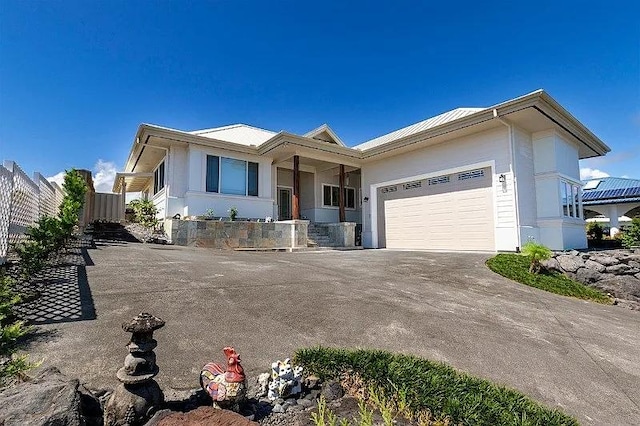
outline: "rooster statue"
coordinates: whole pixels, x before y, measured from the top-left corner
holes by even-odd
[[[218,408],[227,408],[232,410],[238,412],[240,404],[245,400],[247,387],[244,371],[240,363],[240,357],[233,347],[225,347],[223,351],[227,359],[226,371],[220,364],[214,363],[209,363],[204,366],[200,375],[200,385],[211,397],[213,401],[213,407]]]

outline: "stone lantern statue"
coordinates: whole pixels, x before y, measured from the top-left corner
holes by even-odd
[[[156,356],[153,351],[157,345],[157,341],[153,337],[153,332],[165,325],[165,321],[148,313],[140,313],[131,321],[122,325],[123,330],[133,334],[127,346],[129,353],[125,358],[123,367],[119,369],[116,375],[121,383],[114,391],[107,403],[105,409],[105,426],[118,426],[143,424],[160,406],[163,402],[163,395],[160,388],[153,378],[158,374],[159,369],[156,363]]]

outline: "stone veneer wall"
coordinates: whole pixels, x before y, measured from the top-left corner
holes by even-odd
[[[257,222],[201,220],[189,220],[167,219],[165,223],[165,231],[173,244],[184,246],[191,246],[224,249],[247,248],[292,248],[307,247],[307,231],[308,221],[296,220],[265,223],[266,222]]]
[[[341,223],[314,223],[315,228],[324,228],[327,230],[327,234],[330,240],[329,246],[334,247],[355,247],[355,233],[356,223],[352,222],[343,222]]]

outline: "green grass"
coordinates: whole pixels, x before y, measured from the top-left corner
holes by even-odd
[[[499,254],[494,257],[487,260],[486,264],[491,270],[505,277],[529,286],[565,296],[569,296],[611,305],[612,301],[610,297],[598,290],[577,282],[558,272],[553,271],[546,273],[534,274],[529,272],[530,260],[528,256],[513,254]]]
[[[547,408],[519,392],[457,371],[444,363],[436,362],[413,356],[397,354],[375,350],[350,350],[320,347],[299,349],[295,355],[295,361],[303,365],[307,371],[324,379],[339,378],[343,373],[357,374],[366,384],[376,387],[384,397],[394,399],[413,413],[430,412],[434,419],[440,420],[448,418],[454,424],[477,425],[556,426],[563,425],[570,426],[578,425],[578,420],[559,411]]]

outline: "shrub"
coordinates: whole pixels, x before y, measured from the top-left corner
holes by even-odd
[[[577,420],[559,411],[547,408],[516,391],[457,371],[446,364],[408,355],[395,354],[377,350],[350,350],[320,347],[299,349],[295,355],[295,361],[303,365],[307,371],[324,379],[335,379],[346,373],[357,374],[367,386],[373,386],[379,391],[380,396],[397,402],[397,406],[417,416],[429,410],[435,420],[450,419],[453,424],[478,425],[578,425]]]
[[[236,218],[238,214],[238,210],[236,207],[232,207],[228,210],[229,216],[231,221],[235,221]]]
[[[21,374],[33,366],[27,361],[26,356],[14,356],[17,341],[31,331],[29,327],[25,326],[24,322],[15,319],[12,309],[14,305],[18,304],[21,300],[19,295],[14,292],[12,288],[12,281],[0,273],[0,358],[6,358],[9,360],[0,363],[0,386],[4,385],[10,379]]]
[[[637,218],[633,218],[631,223],[625,230],[622,236],[622,242],[623,246],[628,247],[640,246],[640,217],[635,217]]]
[[[156,226],[158,222],[156,215],[157,215],[157,209],[151,200],[143,199],[136,199],[138,200],[133,200],[129,203],[129,207],[134,211],[134,222],[142,225],[148,228],[151,228]]]
[[[523,245],[522,250],[522,254],[530,258],[530,263],[529,272],[538,274],[542,268],[541,262],[548,259],[552,256],[552,252],[544,245],[530,241]]]
[[[586,226],[586,229],[588,238],[593,240],[600,241],[603,239],[604,234],[604,230],[602,226],[597,222],[588,222]]]
[[[60,250],[72,235],[78,221],[78,217],[83,207],[87,188],[84,180],[77,171],[73,169],[65,173],[63,186],[65,193],[59,209],[58,217],[41,217],[34,226],[27,227],[26,239],[15,246],[15,250],[20,259],[20,269],[23,279],[27,279],[42,269],[50,255]]]

